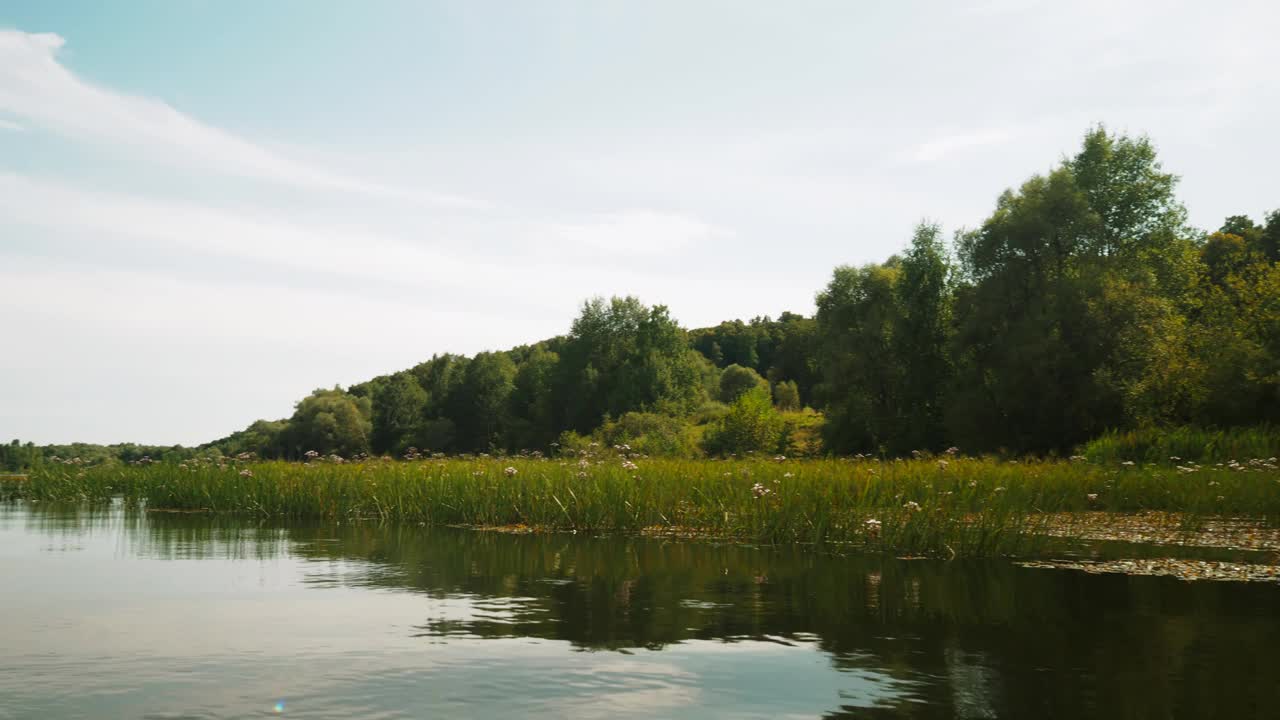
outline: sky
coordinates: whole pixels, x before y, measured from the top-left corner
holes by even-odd
[[[503,349],[564,333],[588,297],[631,294],[668,308],[686,328],[789,311],[807,313],[836,265],[880,262],[904,246],[922,218],[942,223],[947,233],[982,223],[1000,193],[1072,155],[1090,125],[1151,136],[1197,228],[1215,229],[1228,214],[1261,215],[1280,205],[1279,163],[1279,5],[1266,1],[1195,2],[980,0],[973,2],[556,1],[502,2],[179,0],[41,3],[0,0],[0,439],[201,444],[259,419],[285,417],[308,392],[407,368],[437,353]]]

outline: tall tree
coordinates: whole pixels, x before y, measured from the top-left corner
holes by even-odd
[[[374,452],[399,455],[411,446],[423,445],[421,432],[427,409],[429,397],[411,373],[403,372],[394,375],[379,386],[373,398],[371,446]]]
[[[900,264],[901,272],[895,288],[899,311],[892,338],[894,351],[902,367],[900,392],[901,422],[893,443],[896,449],[941,449],[944,445],[945,391],[951,380],[951,365],[948,344],[951,319],[950,308],[951,295],[949,261],[939,225],[922,222],[916,229],[910,246]]]
[[[823,379],[817,393],[826,407],[828,418],[824,431],[825,442],[832,451],[848,453],[887,451],[900,430],[899,393],[901,366],[894,352],[893,331],[899,320],[896,286],[901,272],[898,261],[893,259],[884,265],[870,265],[859,268],[844,266],[836,269],[830,283],[817,297],[817,318]]]
[[[298,457],[308,451],[346,456],[368,451],[369,444],[371,404],[368,398],[357,398],[336,387],[331,390],[318,389],[297,404],[294,414],[290,419],[287,435],[292,457]]]

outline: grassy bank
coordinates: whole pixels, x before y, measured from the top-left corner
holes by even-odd
[[[1265,460],[1215,467],[1146,466],[1082,461],[1014,462],[954,457],[890,461],[854,459],[797,460],[757,459],[719,461],[652,459],[611,451],[593,456],[562,459],[451,458],[409,462],[203,463],[102,467],[47,465],[21,481],[0,482],[0,496],[38,501],[100,501],[119,496],[152,509],[230,513],[285,518],[375,519],[419,523],[563,530],[684,533],[767,542],[848,543],[897,552],[970,556],[1033,552],[1044,540],[1036,525],[1047,513],[1156,510],[1183,513],[1189,518],[1242,514],[1274,522],[1280,520],[1280,470]]]
[[[1208,464],[1242,462],[1250,458],[1273,458],[1280,455],[1280,428],[1264,425],[1252,427],[1223,429],[1206,429],[1187,426],[1171,428],[1151,428],[1109,432],[1084,445],[1080,452],[1090,461],[1097,463],[1112,463],[1126,461],[1155,464],[1185,464],[1193,462]]]

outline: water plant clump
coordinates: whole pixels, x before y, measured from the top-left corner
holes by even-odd
[[[1242,517],[1270,524],[1280,518],[1280,472],[1267,460],[1200,467],[1188,473],[1173,467],[1115,463],[1101,464],[1080,460],[1020,462],[949,455],[886,461],[872,458],[795,460],[766,456],[724,460],[648,459],[628,450],[600,450],[561,457],[476,457],[350,460],[317,456],[304,463],[246,460],[103,466],[49,464],[19,482],[0,483],[0,497],[45,501],[101,501],[115,497],[154,510],[196,511],[284,518],[354,519],[553,531],[632,532],[728,538],[770,543],[848,544],[896,553],[971,556],[1036,553],[1054,533],[1046,532],[1050,519],[1060,528],[1062,513],[1077,513],[1097,525],[1117,513],[1156,511],[1179,514],[1197,527],[1197,518]]]

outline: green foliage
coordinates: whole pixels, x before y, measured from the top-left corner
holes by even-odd
[[[730,404],[737,400],[742,394],[759,387],[767,387],[769,383],[753,369],[735,364],[731,364],[722,371],[719,381],[717,397],[723,403]]]
[[[397,373],[375,391],[372,399],[373,409],[371,445],[375,453],[390,453],[400,456],[408,447],[425,445],[422,435],[422,427],[429,400],[428,394],[410,373]]]
[[[800,393],[802,404],[810,401],[813,388],[819,376],[815,355],[815,324],[813,319],[784,311],[776,320],[767,317],[757,317],[747,322],[739,320],[723,322],[716,327],[694,330],[689,333],[691,346],[717,367],[724,368],[735,364],[755,371],[773,382],[788,380],[794,381]]]
[[[557,436],[556,411],[552,392],[559,361],[559,355],[540,346],[532,349],[519,365],[515,377],[511,394],[510,446],[514,448],[545,448]]]
[[[1094,463],[1106,463],[1131,462],[1153,464],[1189,465],[1193,463],[1226,463],[1280,457],[1280,427],[1265,426],[1212,430],[1194,427],[1158,428],[1151,427],[1126,431],[1111,431],[1087,443],[1080,449],[1080,453]]]
[[[756,452],[776,452],[782,439],[783,421],[773,406],[767,386],[758,386],[740,395],[730,406],[728,412],[708,432],[703,442],[707,453],[722,455]]]
[[[1017,193],[1006,192],[982,228],[963,235],[959,250],[968,283],[958,291],[956,306],[965,308],[957,319],[956,354],[959,363],[955,403],[949,407],[949,435],[967,448],[1027,451],[1064,450],[1150,408],[1129,401],[1143,396],[1144,358],[1137,348],[1177,326],[1171,317],[1190,282],[1190,242],[1182,225],[1185,213],[1172,194],[1177,179],[1161,169],[1149,140],[1110,135],[1100,128],[1087,134],[1082,152],[1047,176],[1029,179]]]
[[[801,411],[785,411],[779,414],[782,420],[782,431],[779,443],[779,451],[788,458],[799,457],[814,457],[822,454],[824,448],[822,439],[825,417],[820,413],[808,408]]]
[[[506,433],[510,426],[510,399],[514,389],[517,370],[515,363],[504,353],[487,352],[476,355],[467,366],[461,383],[452,389],[447,402],[447,414],[456,429],[457,437],[454,444],[461,450],[487,451],[506,448]]]
[[[797,385],[794,381],[788,380],[775,383],[772,390],[774,403],[777,408],[782,411],[799,411],[801,407],[800,397]]]
[[[935,224],[921,223],[916,229],[910,246],[900,262],[900,275],[895,287],[898,311],[892,337],[893,351],[902,366],[897,392],[900,418],[897,431],[889,444],[896,453],[916,449],[941,450],[945,445],[944,421],[947,389],[952,377],[951,350],[948,346],[951,326],[951,270],[940,227]]]
[[[902,367],[894,353],[893,331],[900,317],[895,286],[901,271],[895,261],[884,265],[869,265],[861,268],[837,267],[831,282],[817,297],[817,320],[821,346],[820,364],[825,372],[823,382],[817,391],[819,400],[827,409],[826,444],[837,453],[874,452],[899,437]]]
[[[44,464],[23,481],[0,481],[0,496],[42,501],[106,501],[114,496],[153,509],[231,513],[260,517],[340,520],[344,523],[363,519],[444,525],[521,526],[550,530],[666,532],[767,542],[833,543],[887,552],[967,557],[1034,553],[1045,544],[1040,525],[1046,513],[1089,510],[1120,512],[1155,510],[1185,513],[1191,521],[1209,514],[1235,514],[1273,519],[1280,517],[1280,485],[1274,463],[1241,463],[1241,470],[1208,466],[1187,475],[1168,465],[1142,467],[1082,462],[1017,463],[959,457],[897,461],[833,459],[777,461],[767,457],[743,460],[662,460],[588,446],[570,459],[456,459],[452,460],[282,463],[199,462],[132,466]]]
[[[605,416],[619,416],[628,412],[661,407],[670,412],[687,412],[702,400],[701,368],[689,351],[685,334],[662,306],[647,307],[634,297],[615,298],[606,303],[601,297],[585,303],[562,347],[553,396],[556,408],[560,409],[562,426],[585,433],[600,424]]]
[[[607,420],[594,435],[605,447],[628,446],[631,451],[645,455],[669,457],[693,457],[700,454],[698,430],[680,418],[657,413],[630,412],[615,420]]]
[[[37,466],[43,461],[43,452],[32,443],[22,444],[17,438],[7,445],[0,444],[0,471],[14,472],[27,470]]]
[[[372,428],[370,419],[371,403],[368,398],[357,398],[336,387],[331,390],[318,389],[298,403],[294,413],[289,421],[286,441],[292,457],[299,457],[310,451],[347,457],[369,451],[369,438]]]

